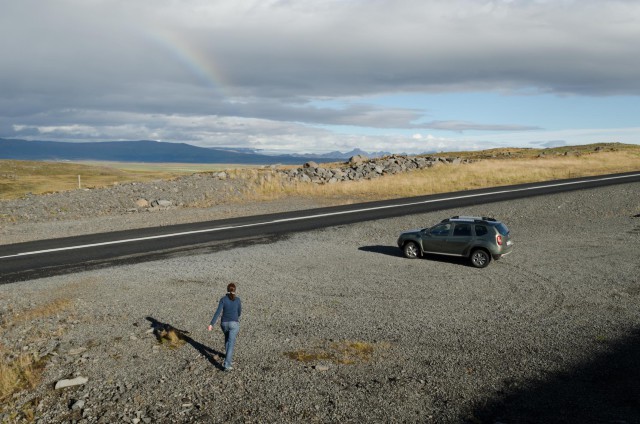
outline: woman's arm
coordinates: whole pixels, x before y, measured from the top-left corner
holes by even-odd
[[[209,332],[215,323],[219,317],[223,309],[223,298],[221,298],[219,302],[218,306],[210,323],[209,328]]]

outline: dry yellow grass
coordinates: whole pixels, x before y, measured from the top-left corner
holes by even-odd
[[[0,325],[0,329],[23,322],[31,321],[39,318],[52,316],[65,311],[71,306],[72,302],[69,298],[59,298],[27,310],[14,312],[9,316],[4,317]]]
[[[4,346],[0,344],[0,401],[4,401],[17,391],[36,387],[40,380],[41,374],[45,364],[45,360],[38,357],[36,353],[30,352],[11,352]],[[24,322],[29,322],[35,319],[53,316],[66,311],[72,304],[71,300],[66,298],[59,298],[41,305],[21,311],[10,311],[3,315],[0,329],[3,333],[7,329]],[[50,334],[44,334],[38,332],[32,337],[50,337]],[[29,338],[29,342],[34,341]]]
[[[8,361],[3,358],[0,362],[0,401],[4,401],[17,391],[24,389],[31,389],[35,387],[40,380],[40,376],[44,367],[44,361],[38,359],[36,354],[30,353],[24,353],[12,360]],[[4,357],[5,353],[0,347],[0,354]]]
[[[352,181],[335,184],[286,183],[275,176],[268,178],[255,178],[253,187],[247,191],[246,197],[254,201],[279,199],[294,196],[323,199],[328,203],[348,203],[366,200],[378,200],[450,192],[488,187],[579,177],[640,170],[640,148],[627,150],[575,156],[555,156],[500,159],[483,159],[473,163],[462,165],[443,165],[401,174],[390,175],[371,180]]]
[[[324,361],[340,364],[353,364],[357,362],[365,362],[371,359],[377,345],[362,341],[341,341],[339,342],[332,342],[325,346],[312,349],[301,349],[285,353],[286,356],[293,360],[306,363]],[[387,347],[381,345],[377,347]]]

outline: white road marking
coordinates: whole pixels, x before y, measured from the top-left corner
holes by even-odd
[[[298,217],[279,219],[249,224],[245,224],[173,233],[143,237],[80,245],[25,252],[4,256],[0,256],[0,259],[5,259],[47,253],[88,248],[141,241],[174,237],[203,233],[207,233],[239,228],[255,227],[264,225],[304,220],[378,210],[432,203],[468,198],[487,196],[491,195],[553,187],[580,184],[587,182],[595,182],[635,177],[640,176],[640,174],[627,175],[560,183],[535,186],[524,188],[505,190],[500,190],[487,193],[481,193],[458,196],[390,205],[364,208],[355,210],[341,211]]]

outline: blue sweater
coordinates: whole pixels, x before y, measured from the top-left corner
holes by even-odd
[[[210,324],[213,326],[222,312],[222,317],[221,322],[229,322],[234,321],[238,322],[241,315],[241,300],[237,295],[233,301],[226,295],[220,299],[217,309],[212,319]]]

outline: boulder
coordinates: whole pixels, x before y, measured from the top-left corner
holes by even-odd
[[[360,164],[365,162],[369,161],[369,158],[367,156],[361,155],[354,155],[356,156],[352,156],[349,160],[349,164],[354,165]]]

